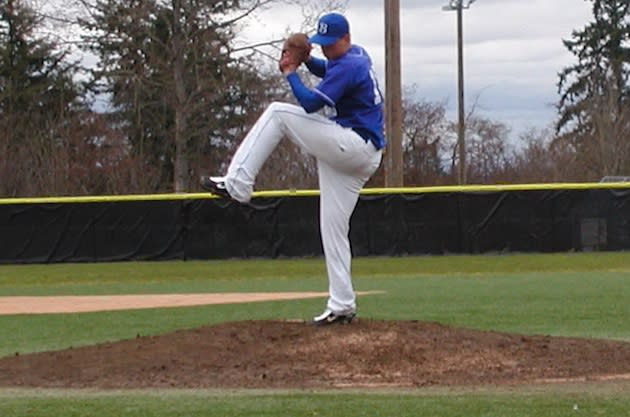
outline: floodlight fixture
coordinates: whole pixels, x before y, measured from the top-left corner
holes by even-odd
[[[442,7],[443,12],[444,11],[452,11],[462,9],[468,9],[472,3],[473,3],[477,0],[469,0],[465,3],[464,0],[449,0],[448,4]]]

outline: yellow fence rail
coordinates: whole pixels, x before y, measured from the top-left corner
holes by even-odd
[[[461,186],[404,187],[400,188],[367,188],[361,191],[361,195],[409,194],[442,193],[466,193],[489,192],[520,191],[563,190],[585,190],[602,189],[619,190],[630,189],[630,182],[600,182],[598,183],[560,183],[526,184],[471,185]],[[6,198],[0,199],[0,205],[23,204],[79,203],[119,202],[130,201],[158,201],[218,198],[210,193],[166,193],[164,194],[139,194],[95,196],[64,196],[42,197]],[[253,197],[268,197],[272,198],[296,196],[319,196],[319,190],[276,190],[274,191],[259,191],[254,193]]]

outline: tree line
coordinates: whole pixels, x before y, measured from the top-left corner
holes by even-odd
[[[307,28],[321,11],[343,6],[343,1],[310,2],[302,0],[67,0],[74,8],[71,16],[41,13],[31,0],[3,0],[0,5],[0,197],[59,195],[88,195],[201,191],[196,181],[200,174],[223,172],[230,155],[266,105],[274,100],[292,100],[272,60],[259,45],[238,46],[235,41],[249,16],[275,3],[297,3],[303,8]],[[517,147],[510,140],[510,126],[478,115],[473,108],[466,118],[467,182],[476,184],[593,181],[607,175],[630,176],[630,84],[630,7],[626,0],[584,0],[592,3],[592,19],[563,43],[576,62],[558,73],[557,124],[548,127],[533,128],[519,136]],[[424,101],[415,86],[406,86],[403,102],[404,185],[409,186],[456,184],[458,158],[455,123],[446,118],[446,103]],[[300,154],[300,150],[285,140],[260,172],[258,188],[316,188],[315,161]],[[383,186],[382,169],[367,186]],[[76,50],[95,58],[96,63],[85,65]],[[54,32],[59,25],[67,30]]]

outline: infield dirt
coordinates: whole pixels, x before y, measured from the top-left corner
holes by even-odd
[[[462,386],[466,385],[621,379],[630,379],[630,342],[520,335],[456,328],[434,323],[411,321],[380,321],[360,318],[351,324],[317,328],[304,323],[276,321],[251,321],[228,323],[156,336],[145,337],[59,351],[0,358],[0,386],[92,388],[252,388],[281,388]]]

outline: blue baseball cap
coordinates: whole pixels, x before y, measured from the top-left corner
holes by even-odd
[[[347,20],[343,15],[336,13],[332,13],[322,16],[319,20],[317,30],[317,34],[308,39],[310,43],[318,44],[322,46],[327,46],[332,44],[345,35],[349,33],[349,24]]]

